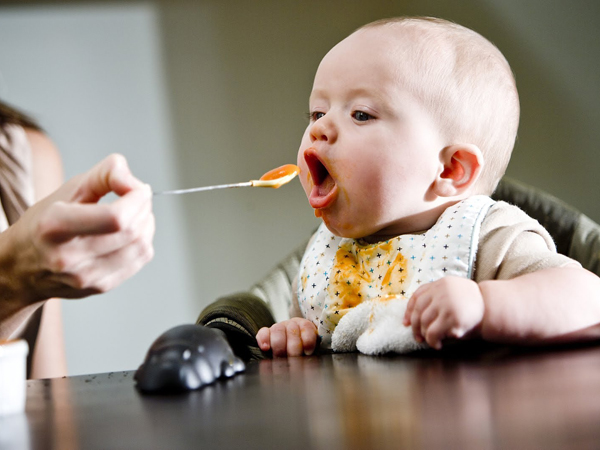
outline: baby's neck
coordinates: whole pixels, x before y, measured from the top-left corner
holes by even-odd
[[[401,235],[414,234],[422,234],[434,226],[446,209],[460,201],[460,199],[447,202],[429,210],[414,216],[400,219],[370,235],[359,238],[356,238],[357,242],[371,244],[382,242],[393,239]]]
[[[398,237],[402,235],[408,235],[406,234],[415,235],[419,235],[423,234],[428,230],[419,230],[421,231],[408,232],[399,234],[383,235],[373,235],[362,238],[354,239],[361,245],[368,245],[377,244],[381,242],[389,241]]]

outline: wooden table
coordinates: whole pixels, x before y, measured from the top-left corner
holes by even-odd
[[[152,396],[141,395],[134,387],[133,372],[121,372],[28,382],[27,414],[0,419],[0,448],[99,449],[356,449],[573,449],[600,448],[600,345],[575,348],[525,352],[503,347],[461,349],[407,356],[371,357],[355,354],[344,354],[262,361],[250,364],[245,373],[195,392],[180,395]]]

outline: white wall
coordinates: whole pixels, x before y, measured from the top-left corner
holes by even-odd
[[[60,148],[68,177],[84,171],[111,152],[120,152],[128,158],[131,168],[143,180],[158,188],[177,185],[173,159],[174,153],[156,8],[149,4],[6,8],[0,9],[0,97],[21,107],[37,118]],[[133,369],[140,363],[150,343],[164,330],[176,324],[192,321],[198,310],[192,303],[190,275],[183,240],[182,218],[178,202],[159,201],[155,209],[157,220],[155,260],[139,274],[113,292],[80,301],[63,301],[69,372],[74,374]]]
[[[304,125],[314,70],[328,49],[358,26],[378,18],[399,15],[432,15],[454,20],[480,32],[498,45],[514,68],[521,95],[522,118],[517,147],[508,174],[552,192],[600,222],[600,193],[595,176],[600,166],[600,109],[597,105],[600,44],[600,2],[585,0],[465,0],[450,2],[435,0],[326,0],[281,1],[277,0],[159,0],[139,2],[32,2],[26,7],[0,5],[0,96],[25,108],[39,118],[62,150],[69,175],[84,170],[110,151],[123,152],[140,178],[160,189],[249,180],[278,165],[294,161]],[[201,309],[218,296],[247,288],[300,242],[318,225],[296,180],[276,191],[251,189],[154,199],[158,223],[155,261],[114,293],[67,304],[65,310],[71,374],[135,368],[154,337],[179,322],[193,322]]]

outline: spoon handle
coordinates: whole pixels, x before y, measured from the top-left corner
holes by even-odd
[[[157,196],[160,195],[176,195],[189,193],[196,192],[207,191],[219,189],[235,188],[244,187],[251,187],[253,184],[251,180],[247,182],[228,184],[217,185],[211,186],[199,187],[184,189],[153,192],[153,195]]]

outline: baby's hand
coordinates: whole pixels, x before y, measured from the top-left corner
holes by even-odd
[[[273,356],[277,357],[311,355],[316,348],[318,335],[316,326],[309,320],[302,318],[293,318],[272,325],[270,328],[264,327],[259,330],[256,336],[257,341],[261,350],[264,351],[272,350]]]
[[[462,338],[466,334],[478,328],[483,320],[484,312],[484,300],[477,284],[469,279],[457,277],[445,277],[434,282],[429,283],[417,289],[408,302],[403,322],[405,326],[411,325],[416,342],[426,341],[432,348],[441,349],[444,338]]]

